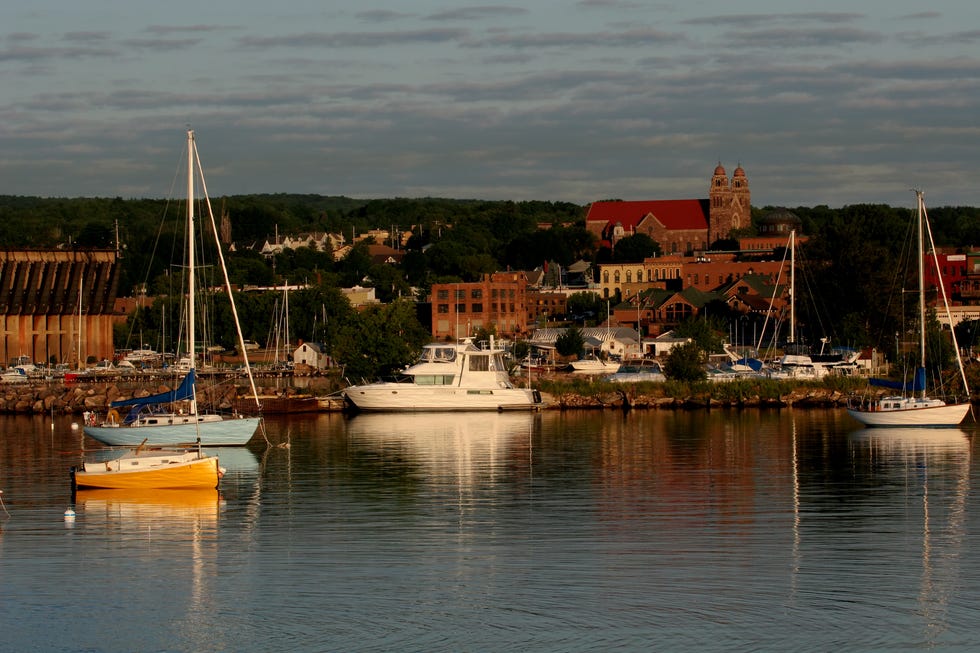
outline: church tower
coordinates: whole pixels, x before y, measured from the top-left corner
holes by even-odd
[[[709,246],[717,240],[728,238],[732,231],[747,226],[750,222],[750,194],[748,181],[740,164],[736,169],[730,182],[723,166],[719,163],[715,169],[710,183],[709,196],[708,239]]]

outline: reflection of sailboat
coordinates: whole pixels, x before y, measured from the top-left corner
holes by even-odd
[[[157,530],[171,528],[180,529],[207,524],[217,524],[221,503],[220,494],[213,490],[124,490],[90,489],[77,491],[74,504],[89,522],[101,514],[108,521],[120,521],[137,528],[151,525]]]
[[[940,427],[955,426],[962,422],[970,408],[969,401],[950,405],[938,398],[931,398],[926,395],[925,282],[924,267],[925,247],[924,231],[928,228],[922,192],[916,190],[918,247],[916,253],[919,286],[918,290],[920,362],[910,383],[895,382],[879,379],[872,379],[871,384],[911,393],[920,392],[920,395],[887,396],[859,406],[849,408],[847,413],[866,426],[889,427]],[[953,341],[958,365],[967,397],[969,392],[954,334]],[[933,258],[938,269],[938,262],[933,244]],[[940,294],[945,301],[945,291],[940,287]],[[929,235],[930,244],[932,240],[930,230]]]
[[[134,446],[147,439],[156,445],[180,444],[198,442],[207,446],[230,445],[244,445],[253,437],[260,423],[259,417],[246,418],[199,412],[196,379],[196,324],[195,301],[196,297],[195,258],[196,245],[194,236],[195,212],[194,192],[195,170],[200,168],[193,131],[187,131],[187,293],[188,371],[182,382],[175,390],[145,397],[114,401],[103,423],[97,424],[94,415],[86,417],[85,433],[98,441],[114,446]],[[244,346],[224,261],[219,247],[218,251],[242,351]],[[117,409],[129,407],[129,413],[121,420]],[[246,358],[246,365],[254,396],[256,390]],[[177,402],[187,402],[187,410],[174,408]]]
[[[962,583],[959,563],[962,545],[969,535],[966,520],[971,470],[971,441],[967,432],[959,429],[865,429],[851,434],[851,442],[866,448],[868,455],[887,473],[900,475],[906,486],[906,500],[913,499],[921,506],[921,576],[918,600],[927,642],[922,648],[932,648],[941,643],[944,633],[951,628],[950,600],[956,595],[954,589]]]

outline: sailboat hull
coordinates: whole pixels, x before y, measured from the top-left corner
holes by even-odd
[[[166,459],[157,454],[151,454],[145,464],[138,455],[128,456],[103,463],[86,463],[81,471],[73,471],[72,477],[75,488],[126,489],[182,489],[195,488],[199,489],[215,488],[219,485],[220,474],[217,457],[196,457],[196,454],[181,454],[173,453]]]
[[[898,409],[883,409],[879,406],[887,400],[883,400],[873,405],[879,410],[848,408],[848,414],[856,420],[869,427],[924,427],[950,427],[959,425],[965,418],[971,407],[969,403],[947,405],[937,400],[903,400],[908,406]],[[916,403],[927,405],[916,406]]]
[[[260,417],[245,417],[183,424],[137,425],[123,426],[85,426],[83,430],[85,434],[102,443],[112,446],[137,446],[145,440],[152,445],[179,445],[195,443],[199,440],[203,446],[245,446],[255,434],[259,426]]]

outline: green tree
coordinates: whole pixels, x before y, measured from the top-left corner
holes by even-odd
[[[645,259],[655,255],[660,251],[660,246],[647,235],[642,233],[638,233],[633,235],[623,238],[616,243],[613,252],[613,258],[614,262],[641,262]]]
[[[390,374],[414,361],[423,344],[429,341],[430,335],[419,322],[416,316],[414,302],[401,300],[387,305],[370,305],[352,316],[351,320],[339,329],[333,349],[336,358],[344,365],[345,375],[353,379],[367,379]]]
[[[691,382],[706,379],[706,372],[704,365],[704,355],[702,350],[696,342],[692,341],[681,345],[673,347],[667,355],[664,366],[664,374],[669,379]]]
[[[674,330],[673,335],[680,337],[690,338],[700,351],[711,353],[722,353],[724,349],[724,339],[725,327],[720,318],[712,317],[706,318],[699,316],[694,316],[685,320]]]
[[[584,348],[584,339],[580,330],[576,327],[572,327],[567,329],[558,336],[555,343],[556,352],[560,355],[565,356],[577,356],[581,354]]]

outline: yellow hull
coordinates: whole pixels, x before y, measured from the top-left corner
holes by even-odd
[[[219,481],[218,459],[214,457],[206,457],[200,459],[135,470],[112,469],[109,464],[104,471],[74,471],[74,483],[77,488],[127,489],[158,489],[217,488]]]

